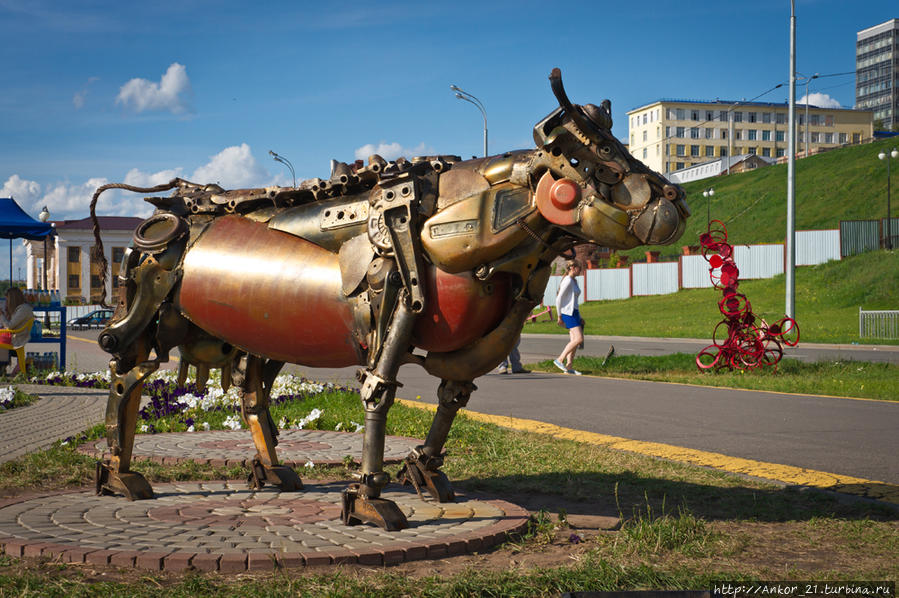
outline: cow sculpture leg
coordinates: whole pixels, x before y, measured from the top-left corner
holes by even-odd
[[[342,521],[348,525],[356,525],[363,522],[373,523],[389,531],[408,528],[408,521],[395,502],[379,497],[389,480],[389,474],[383,471],[387,414],[394,401],[397,386],[396,375],[410,344],[416,314],[409,309],[403,295],[398,302],[384,343],[374,366],[361,373],[362,386],[360,392],[365,412],[365,423],[361,472],[357,475],[360,482],[352,484],[344,491],[343,498]]]
[[[437,502],[453,502],[455,496],[447,476],[439,469],[443,464],[442,450],[454,420],[459,410],[467,404],[471,394],[477,387],[470,381],[460,381],[442,380],[438,390],[438,408],[424,444],[416,447],[405,459],[405,463],[397,478],[405,484],[412,484],[419,493],[424,487]]]
[[[148,499],[154,496],[151,486],[140,473],[130,471],[130,467],[136,429],[136,423],[144,380],[159,368],[159,360],[146,361],[148,355],[146,335],[142,335],[131,345],[126,353],[111,360],[110,367],[112,375],[106,417],[107,440],[112,455],[110,459],[97,462],[96,477],[96,494],[122,494],[130,500]]]
[[[253,460],[248,482],[251,489],[260,489],[267,483],[277,486],[283,491],[297,491],[303,488],[302,482],[294,470],[287,466],[279,464],[275,449],[278,432],[269,409],[271,388],[278,373],[283,366],[283,362],[269,360],[253,355],[248,355],[243,360],[243,375],[240,384],[242,417],[250,430],[257,452]]]

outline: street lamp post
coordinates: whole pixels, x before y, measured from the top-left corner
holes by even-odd
[[[890,176],[891,158],[899,158],[899,151],[894,147],[888,155],[885,151],[881,151],[878,155],[878,159],[886,161],[887,165],[887,208],[886,231],[886,239],[885,246],[887,250],[892,250],[891,212],[890,205]]]
[[[805,153],[804,157],[808,158],[809,152],[809,144],[810,140],[809,133],[809,84],[811,80],[818,78],[819,74],[817,73],[810,77],[797,73],[800,76],[805,79],[805,124],[806,128],[805,135],[805,141],[804,145]]]
[[[293,187],[296,188],[296,179],[294,169],[292,165],[289,160],[273,151],[269,149],[269,153],[273,158],[274,160],[279,162],[287,166],[291,173],[293,182]]]
[[[470,103],[476,106],[482,114],[484,125],[483,131],[484,157],[487,157],[488,153],[488,135],[486,111],[484,105],[478,98],[456,86],[457,85],[451,85],[450,87],[455,93],[456,98]]]
[[[47,234],[43,240],[43,262],[42,275],[43,289],[44,293],[48,293],[48,239],[51,234]],[[44,206],[38,216],[39,220],[45,224],[50,218],[50,214],[47,207]],[[49,319],[49,312],[44,311],[44,326],[48,328],[50,324]]]
[[[715,192],[713,188],[709,188],[703,191],[703,196],[707,198],[707,228],[710,224],[710,203],[713,196]]]

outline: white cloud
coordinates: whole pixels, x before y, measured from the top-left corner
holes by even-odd
[[[819,93],[814,93],[808,94],[808,105],[824,108],[840,108],[841,106],[839,102],[827,94]],[[796,101],[797,106],[806,104],[806,95]]]
[[[80,110],[85,104],[86,99],[88,92],[88,86],[99,79],[99,77],[94,76],[89,78],[87,82],[83,85],[81,89],[74,94],[72,100],[76,110]]]
[[[208,163],[195,170],[190,180],[197,183],[216,183],[225,188],[243,188],[257,186],[263,186],[272,179],[268,172],[256,162],[248,145],[244,143],[240,145],[228,147],[209,159]]]
[[[5,182],[0,192],[0,197],[13,197],[19,205],[31,205],[40,194],[41,190],[40,184],[34,181],[25,180],[14,174]]]
[[[152,187],[168,182],[177,177],[182,177],[182,167],[164,170],[152,174],[143,172],[135,168],[131,169],[125,176],[124,183],[130,185],[143,188]]]
[[[191,92],[191,85],[184,66],[176,62],[171,64],[158,83],[139,78],[132,79],[122,86],[116,100],[116,104],[121,104],[132,109],[138,113],[145,111],[167,111],[178,114],[190,111],[189,97]]]
[[[355,159],[359,159],[366,160],[371,154],[378,154],[386,160],[390,161],[402,156],[409,158],[425,155],[431,155],[435,153],[433,149],[423,143],[413,148],[406,148],[397,142],[387,143],[382,141],[377,145],[371,144],[367,144],[355,150]]]

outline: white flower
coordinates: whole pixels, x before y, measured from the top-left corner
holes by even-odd
[[[232,430],[237,430],[242,429],[242,425],[238,417],[234,415],[231,415],[226,418],[223,423],[223,427],[228,428]]]
[[[308,424],[313,422],[317,420],[321,417],[322,413],[320,409],[315,408],[305,417],[298,421],[296,427],[299,429],[303,429]]]
[[[282,417],[279,421],[277,426],[281,429],[287,429],[289,425],[289,423],[287,419]]]
[[[364,426],[354,421],[349,422],[356,427],[355,428],[354,433],[358,433],[364,430]]]
[[[194,432],[195,430],[194,425],[190,425],[187,429],[187,432]]]
[[[341,430],[342,426],[342,422],[338,422],[338,423],[335,427],[335,431],[337,431]]]
[[[144,433],[148,432],[149,428],[147,424],[142,424],[139,431],[142,433]]]
[[[308,460],[304,465],[305,468],[310,469],[314,468],[314,464],[312,460]]]
[[[211,425],[207,422],[203,422],[202,425],[203,430],[207,431],[210,430]]]

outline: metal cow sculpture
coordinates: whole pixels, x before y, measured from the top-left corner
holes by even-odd
[[[386,417],[396,395],[398,368],[414,362],[439,379],[439,405],[426,440],[407,457],[399,478],[443,502],[455,499],[450,483],[441,470],[442,450],[457,411],[468,402],[476,378],[495,368],[516,344],[526,317],[542,298],[553,258],[586,241],[613,248],[672,243],[680,237],[689,213],[682,190],[636,160],[611,134],[610,104],[575,106],[567,97],[557,68],[549,78],[560,106],[534,127],[535,149],[464,161],[449,155],[388,162],[376,155],[352,165],[332,162],[331,178],[306,180],[298,186],[226,191],[216,185],[198,185],[179,179],[147,190],[116,184],[98,188],[90,208],[93,217],[99,193],[112,187],[150,193],[173,189],[170,197],[147,197],[157,211],[138,227],[120,266],[118,309],[97,342],[111,355],[111,384],[106,423],[111,459],[97,463],[97,493],[122,493],[130,499],[152,498],[153,491],[143,476],[130,468],[142,383],[177,346],[184,362],[196,364],[202,383],[211,367],[222,368],[223,385],[237,384],[241,391],[243,416],[257,449],[250,476],[253,488],[269,483],[289,491],[303,488],[297,473],[277,461],[277,431],[269,411],[269,395],[275,377],[286,362],[321,368],[358,365],[365,419],[361,472],[344,492],[342,518],[348,524],[371,522],[393,531],[408,526],[396,504],[379,496],[390,478],[383,468]]]

